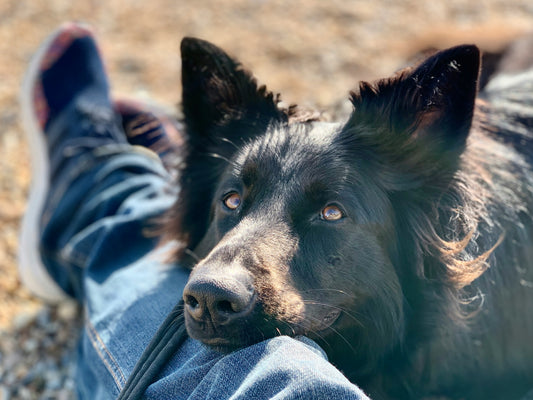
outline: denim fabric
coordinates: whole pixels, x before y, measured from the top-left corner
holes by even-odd
[[[80,345],[77,378],[78,395],[82,399],[116,399],[140,356],[161,323],[180,298],[188,276],[188,271],[165,262],[166,248],[157,248],[157,238],[149,234],[155,220],[172,204],[176,194],[168,174],[159,160],[146,150],[130,146],[120,137],[119,124],[115,116],[103,117],[98,110],[85,109],[78,101],[50,124],[46,132],[54,139],[51,189],[43,218],[42,245],[41,251],[44,263],[57,282],[84,305],[85,323]],[[189,338],[173,357],[154,384],[147,389],[146,399],[366,399],[365,395],[328,362],[322,350],[308,338],[278,337],[224,356]]]

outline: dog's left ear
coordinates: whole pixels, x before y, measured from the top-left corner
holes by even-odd
[[[480,54],[477,46],[463,45],[439,52],[430,57],[416,68],[404,71],[392,78],[380,81],[375,84],[362,83],[358,93],[352,93],[352,102],[355,109],[345,128],[345,137],[352,141],[358,142],[363,147],[371,147],[381,160],[395,171],[410,175],[413,182],[430,181],[436,178],[454,173],[460,156],[464,150],[472,122],[477,91],[477,83],[480,65]]]

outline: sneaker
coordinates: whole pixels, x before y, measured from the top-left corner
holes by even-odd
[[[114,103],[115,112],[121,116],[123,129],[128,142],[132,145],[144,147],[156,153],[169,171],[173,171],[176,164],[179,160],[184,141],[182,136],[183,128],[174,116],[168,111],[157,105],[141,101],[126,99],[116,99]]]
[[[80,23],[68,23],[63,25],[45,40],[31,60],[23,82],[20,99],[22,123],[27,136],[27,140],[30,151],[32,174],[32,180],[26,212],[22,220],[18,254],[18,268],[21,281],[33,294],[49,302],[59,302],[69,297],[54,279],[42,261],[40,250],[41,220],[46,198],[48,194],[51,170],[49,149],[54,149],[56,144],[47,136],[46,129],[61,112],[82,94],[98,104],[103,103],[112,113],[108,82],[99,52],[90,28]]]

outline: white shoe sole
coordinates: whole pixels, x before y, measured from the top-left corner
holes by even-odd
[[[26,288],[33,294],[47,302],[54,303],[60,302],[70,298],[52,278],[43,264],[39,248],[41,228],[40,223],[45,202],[49,187],[49,167],[48,150],[44,134],[38,121],[33,99],[33,89],[40,73],[40,65],[54,40],[64,31],[64,27],[60,27],[45,40],[32,58],[23,81],[20,96],[20,100],[22,124],[25,131],[30,152],[32,178],[27,206],[21,225],[18,250],[18,268],[21,281]]]

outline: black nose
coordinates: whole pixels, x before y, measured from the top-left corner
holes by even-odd
[[[210,320],[213,324],[218,325],[229,323],[239,318],[246,316],[253,310],[256,299],[255,292],[251,280],[247,275],[217,278],[206,276],[193,277],[185,287],[183,296],[186,310],[193,319],[199,322]]]

